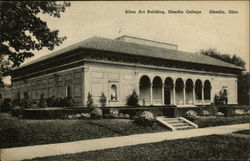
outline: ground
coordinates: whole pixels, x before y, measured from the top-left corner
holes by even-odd
[[[147,127],[136,125],[132,120],[126,119],[115,119],[85,120],[29,120],[13,118],[8,118],[0,117],[0,148],[4,148],[34,145],[65,142],[80,140],[92,139],[106,137],[119,136],[143,133],[158,132],[168,130],[164,127],[160,126]]]
[[[85,120],[29,120],[21,119],[10,117],[0,117],[0,148],[4,148],[24,146],[44,144],[57,143],[73,141],[90,139],[108,137],[129,135],[142,133],[146,133],[166,131],[167,129],[159,125],[158,126],[148,127],[138,125],[133,122],[133,120],[125,119],[115,119]],[[206,127],[210,126],[246,123],[250,122],[250,116],[239,116],[235,117],[205,117],[198,120],[195,122],[201,127]]]
[[[140,145],[123,147],[118,148],[101,150],[68,155],[40,158],[33,159],[32,161],[52,161],[56,160],[61,161],[80,161],[84,160],[89,161],[125,161],[129,160],[138,161],[156,161],[165,160],[178,161],[183,160],[187,161],[202,160],[246,160],[250,159],[248,152],[249,144],[249,138],[235,137],[227,135],[212,135],[208,136],[205,136],[186,139],[159,142],[157,143],[144,144]]]

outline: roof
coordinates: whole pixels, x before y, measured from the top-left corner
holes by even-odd
[[[132,55],[143,56],[162,59],[179,61],[186,62],[217,66],[224,67],[239,69],[243,69],[243,68],[211,57],[205,55],[193,53],[185,52],[177,50],[173,50],[164,48],[148,46],[140,44],[133,43],[122,41],[116,40],[100,37],[93,37],[88,39],[87,39],[78,43],[74,44],[62,49],[52,53],[39,58],[35,60],[25,64],[19,68],[42,61],[67,52],[77,49],[91,49],[116,52],[117,54],[122,53],[124,53]]]

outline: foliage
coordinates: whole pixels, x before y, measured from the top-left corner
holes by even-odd
[[[46,100],[48,107],[55,107],[56,105],[56,99],[54,95],[50,97],[46,99]]]
[[[93,105],[93,99],[91,94],[89,93],[88,93],[86,105],[88,107],[92,107]]]
[[[210,114],[210,112],[206,110],[202,110],[202,115],[205,116],[209,116]]]
[[[21,100],[21,102],[20,106],[24,108],[32,108],[33,106],[32,100],[31,99],[28,94],[28,92],[24,92],[23,96],[25,97]]]
[[[94,119],[98,119],[102,118],[103,114],[101,109],[99,108],[93,108],[90,113],[90,117]]]
[[[250,84],[250,73],[242,73],[238,75],[238,103],[241,104],[249,104],[250,100],[249,101],[248,91]]]
[[[65,120],[56,119],[48,120],[44,120],[12,119],[0,117],[0,148],[5,148],[14,147],[35,145],[57,143],[68,142],[73,141],[93,139],[106,137],[119,136],[129,135],[136,134],[154,132],[159,132],[166,131],[165,128],[160,126],[156,127],[150,127],[146,128],[141,126],[136,125],[132,120],[126,119],[106,119],[98,120],[88,119],[80,120],[82,119],[72,120],[71,119]]]
[[[216,116],[224,116],[224,113],[220,112],[218,112],[217,111]]]
[[[69,2],[42,1],[37,1],[33,2],[29,1],[1,1],[0,4],[1,12],[0,31],[0,59],[6,59],[7,64],[3,65],[1,60],[0,69],[1,67],[0,79],[3,75],[7,75],[12,68],[18,66],[22,63],[28,58],[34,56],[34,51],[42,50],[44,47],[50,49],[48,50],[53,50],[55,46],[59,46],[67,37],[58,37],[59,31],[57,30],[52,30],[48,27],[47,23],[40,18],[42,14],[51,16],[52,17],[59,18],[61,13],[65,11],[66,7],[70,6]]]
[[[105,107],[106,105],[107,99],[104,93],[102,91],[101,96],[99,101],[102,107]]]
[[[235,54],[232,56],[228,54],[222,54],[215,49],[211,49],[211,48],[207,50],[201,50],[200,52],[201,54],[209,56],[223,61],[233,64],[237,66],[239,66],[243,68],[245,67],[245,61],[236,55]]]
[[[111,118],[118,118],[119,116],[119,111],[116,109],[110,109],[110,114]]]
[[[190,119],[188,120],[193,121],[197,119],[198,119],[197,112],[196,112],[193,110],[188,110],[185,114],[185,118]]]
[[[150,126],[154,125],[155,121],[155,117],[154,117],[153,113],[152,113],[148,111],[144,111],[140,114],[139,114],[138,118],[135,119],[135,122],[138,124],[145,126]]]
[[[128,96],[127,101],[127,105],[130,106],[138,106],[138,96],[135,90],[133,90],[132,94]]]
[[[45,96],[43,92],[40,96],[39,102],[39,106],[40,108],[44,108],[47,107],[47,103],[45,97],[43,96]]]
[[[225,89],[221,89],[223,90],[220,90],[218,94],[215,95],[215,100],[214,101],[216,105],[221,104],[227,104],[228,102],[227,90]]]

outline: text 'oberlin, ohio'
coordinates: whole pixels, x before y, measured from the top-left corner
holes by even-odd
[[[205,11],[198,10],[193,10],[189,9],[191,10],[125,10],[125,13],[128,14],[201,14]],[[236,10],[226,10],[228,11],[220,10],[208,10],[204,12],[210,14],[238,14],[238,11]]]

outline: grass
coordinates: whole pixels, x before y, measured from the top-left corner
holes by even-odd
[[[118,148],[101,150],[97,151],[86,152],[75,154],[57,156],[33,159],[32,161],[55,161],[53,160],[62,161],[80,161],[84,160],[89,161],[138,161],[159,161],[164,160],[179,161],[210,160],[246,160],[250,157],[248,154],[248,144],[246,138],[241,138],[229,136],[217,135],[212,135],[208,136],[205,136],[186,139],[167,141],[160,142],[156,143],[145,144],[133,146],[122,147]]]
[[[250,135],[250,130],[243,130],[235,132],[236,133],[248,135]]]
[[[34,120],[12,119],[6,119],[0,118],[0,148],[4,148],[24,146],[43,144],[56,143],[73,141],[106,137],[118,136],[129,135],[133,134],[155,132],[166,131],[166,128],[160,126],[148,127],[140,126],[136,124],[131,120],[125,119],[112,119],[90,120]]]
[[[241,116],[227,117],[206,116],[202,117],[201,117],[193,122],[195,123],[200,127],[198,128],[208,127],[217,126],[226,125],[239,124],[246,123],[250,123],[250,115],[245,115]]]
[[[105,137],[122,136],[135,134],[157,132],[166,131],[167,129],[161,126],[146,127],[135,124],[133,120],[123,119],[112,119],[90,120],[29,120],[13,118],[8,118],[0,117],[0,148],[4,148],[24,146],[44,144],[57,143],[90,139],[100,138]],[[221,125],[225,125],[250,122],[250,116],[237,116],[235,117],[202,117],[195,122],[201,127],[217,126]]]

